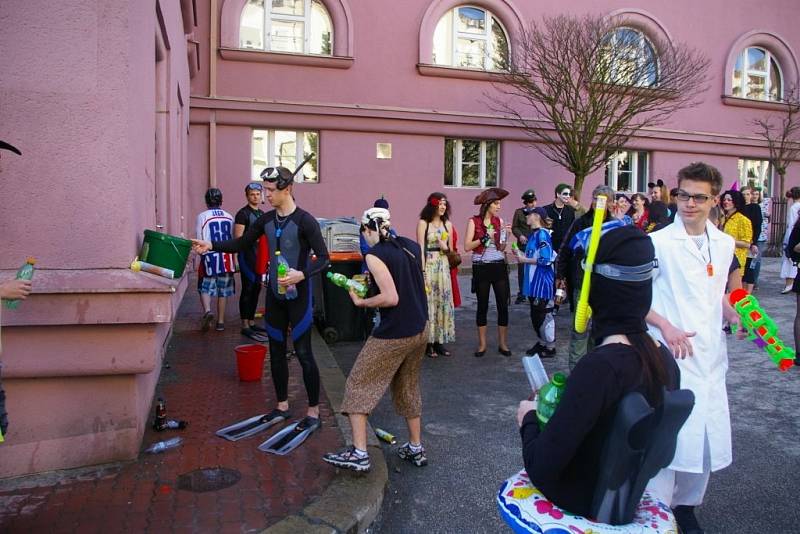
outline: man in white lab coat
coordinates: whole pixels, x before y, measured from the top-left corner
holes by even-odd
[[[671,465],[651,480],[649,488],[666,503],[671,503],[682,534],[699,534],[703,532],[694,516],[694,507],[702,503],[711,471],[723,469],[732,462],[730,420],[725,380],[728,364],[726,341],[722,322],[739,323],[738,317],[727,301],[725,292],[735,244],[733,239],[708,222],[709,211],[717,204],[723,178],[717,169],[704,163],[693,163],[678,172],[677,215],[673,224],[651,234],[658,262],[658,268],[653,281],[653,296],[651,310],[647,317],[651,334],[669,347],[678,362],[681,373],[680,388],[693,390],[696,404],[679,434],[676,453]]]

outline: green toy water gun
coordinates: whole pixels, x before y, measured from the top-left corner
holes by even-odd
[[[796,356],[795,351],[791,348],[786,346],[778,336],[778,329],[776,324],[767,314],[759,304],[756,298],[743,289],[736,289],[729,295],[729,301],[741,319],[742,325],[748,333],[748,338],[760,348],[766,351],[772,362],[777,366],[780,371],[784,372],[794,365]]]
[[[592,268],[594,263],[598,248],[608,199],[603,195],[598,195],[595,200],[595,208],[592,228],[585,263],[580,297],[576,309],[574,327],[576,332],[581,333],[585,333],[592,312],[588,302],[589,298]]]

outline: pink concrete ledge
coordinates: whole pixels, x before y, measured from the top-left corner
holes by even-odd
[[[354,57],[325,56],[287,53],[283,52],[269,52],[265,51],[228,48],[219,48],[219,53],[223,59],[235,61],[258,62],[314,67],[342,69],[349,69],[354,64]]]

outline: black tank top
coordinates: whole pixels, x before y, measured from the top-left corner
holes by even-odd
[[[374,255],[386,265],[393,279],[399,298],[398,305],[380,309],[380,323],[372,332],[373,337],[385,339],[395,339],[413,336],[422,332],[428,319],[427,300],[422,272],[421,255],[419,244],[404,237],[397,237],[394,244],[390,242],[379,242],[368,250],[367,255]]]

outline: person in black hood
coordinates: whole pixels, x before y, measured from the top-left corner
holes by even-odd
[[[545,427],[540,430],[537,418],[535,401],[521,401],[517,415],[522,439],[524,464],[531,481],[551,502],[573,514],[588,516],[598,477],[603,444],[611,429],[619,401],[630,391],[640,391],[652,406],[659,406],[663,400],[663,388],[678,389],[679,373],[673,357],[665,346],[657,344],[648,334],[645,319],[651,305],[655,251],[652,242],[641,230],[630,225],[610,230],[601,237],[592,274],[589,300],[593,323],[592,335],[598,346],[578,362],[568,379],[561,401]]]

